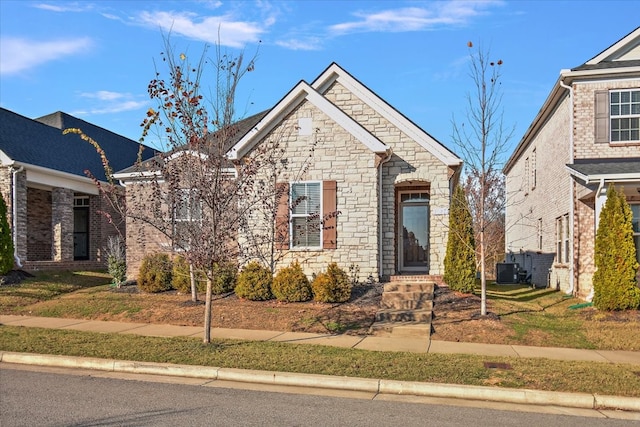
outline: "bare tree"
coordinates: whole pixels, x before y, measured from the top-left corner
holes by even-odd
[[[452,139],[463,155],[466,166],[467,189],[472,188],[476,196],[475,201],[469,200],[474,205],[478,240],[479,266],[481,281],[481,315],[487,315],[486,300],[486,263],[489,243],[487,237],[489,227],[496,219],[493,215],[504,208],[491,207],[490,199],[494,198],[495,181],[501,174],[501,169],[508,143],[514,133],[514,127],[506,128],[503,121],[501,82],[500,83],[502,60],[490,60],[490,51],[484,51],[480,46],[474,53],[472,41],[468,43],[470,53],[469,73],[475,89],[467,94],[466,120],[460,123],[453,119],[453,128]]]

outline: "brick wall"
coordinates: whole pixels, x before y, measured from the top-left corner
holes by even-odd
[[[549,281],[549,268],[552,269],[551,286],[565,290],[569,288],[568,273],[568,265],[555,259],[556,247],[556,219],[571,212],[571,201],[569,195],[570,178],[565,166],[569,161],[569,121],[570,107],[569,98],[565,97],[556,109],[553,115],[533,138],[521,157],[506,176],[506,192],[508,196],[508,203],[506,209],[506,262],[519,262],[532,276],[532,282],[538,286],[546,286]],[[542,230],[542,247],[539,242],[539,234],[540,219]],[[530,256],[523,259],[519,255],[522,251]],[[532,174],[535,173],[535,186]]]
[[[27,203],[28,207],[27,214],[27,261],[45,261],[52,260],[52,243],[53,239],[52,230],[52,195],[50,191],[32,188],[27,188]]]

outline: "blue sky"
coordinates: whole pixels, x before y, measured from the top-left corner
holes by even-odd
[[[451,140],[452,118],[461,123],[466,109],[466,93],[474,89],[468,74],[469,40],[491,49],[493,59],[502,59],[504,123],[516,126],[511,146],[515,146],[539,110],[562,69],[576,67],[593,57],[640,25],[640,2],[628,1],[274,1],[26,1],[0,0],[0,106],[32,118],[61,110],[135,140],[140,137],[140,124],[151,104],[145,91],[163,49],[163,35],[172,26],[171,40],[177,52],[199,57],[205,43],[214,44],[219,40],[231,53],[243,49],[250,55],[260,45],[255,71],[246,75],[238,92],[238,110],[246,116],[271,107],[300,80],[310,82],[334,61],[449,148],[456,150]]]

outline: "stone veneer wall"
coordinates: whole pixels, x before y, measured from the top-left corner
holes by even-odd
[[[285,157],[288,161],[288,172],[278,181],[289,182],[303,169],[303,165],[308,162],[308,171],[299,177],[299,181],[318,181],[333,180],[337,181],[337,210],[341,212],[337,218],[337,248],[320,250],[286,250],[281,252],[282,257],[276,269],[281,268],[296,260],[300,262],[308,276],[326,270],[328,263],[335,262],[346,271],[351,264],[359,265],[362,280],[369,275],[378,278],[377,261],[377,231],[378,227],[377,208],[377,171],[375,165],[375,154],[312,104],[305,101],[265,138],[265,141],[276,139],[287,149]],[[297,129],[300,118],[311,118],[314,131],[309,135],[300,135]],[[309,155],[315,139],[317,144],[310,159]],[[251,226],[260,227],[260,223],[254,219]],[[245,241],[241,235],[241,243]]]
[[[386,278],[397,273],[397,248],[395,184],[401,174],[410,174],[415,179],[430,182],[430,251],[429,256],[430,264],[429,275],[444,275],[443,265],[446,249],[450,195],[449,170],[440,160],[402,132],[360,99],[337,82],[324,93],[325,97],[336,105],[384,143],[393,148],[392,159],[383,165],[382,226],[383,231],[382,270],[379,275]],[[377,194],[371,194],[372,200],[377,198]]]

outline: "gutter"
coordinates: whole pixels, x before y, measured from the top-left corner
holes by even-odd
[[[18,239],[17,232],[18,222],[17,193],[16,189],[17,185],[17,174],[24,170],[24,166],[21,166],[17,169],[11,167],[12,179],[12,215],[13,231],[14,259],[15,264],[18,268],[22,268],[23,266],[18,253]]]
[[[571,241],[572,243],[570,252],[571,260],[569,264],[569,289],[566,293],[573,295],[575,288],[575,265],[574,258],[575,238],[574,225],[575,203],[574,198],[575,196],[574,183],[571,175],[569,174],[568,178],[569,182],[570,197],[569,208],[569,227],[571,231]],[[561,76],[559,80],[559,85],[569,91],[570,105],[569,128],[569,163],[574,164],[574,133],[573,129],[574,125],[574,113],[573,109],[574,101],[574,94],[572,86],[565,84],[563,80],[563,74],[561,71]]]
[[[388,148],[386,151],[386,156],[381,161],[378,165],[378,181],[379,179],[378,188],[378,231],[379,235],[378,242],[378,274],[379,280],[380,282],[382,277],[383,259],[383,249],[382,206],[383,206],[382,201],[383,192],[382,185],[383,180],[382,179],[382,166],[391,160],[393,152],[392,148]]]

